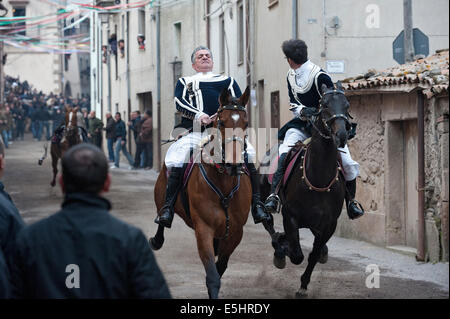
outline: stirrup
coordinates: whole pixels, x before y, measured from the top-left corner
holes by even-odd
[[[365,213],[364,209],[360,203],[354,199],[352,200],[350,200],[348,205],[347,208],[348,214],[351,220],[355,220],[358,219],[364,215]],[[349,208],[352,203],[354,203],[356,207],[360,209],[362,212],[362,214],[354,215],[350,216],[349,209]]]
[[[276,194],[272,194],[266,199],[265,206],[264,204],[265,209],[268,214],[272,212],[267,212],[266,206],[270,201],[274,201],[276,204],[276,208],[274,212],[274,213],[278,214],[280,213],[281,205],[281,201],[280,197]]]

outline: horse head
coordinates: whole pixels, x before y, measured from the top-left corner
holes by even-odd
[[[233,97],[228,89],[225,89],[222,93],[219,99],[220,105],[214,127],[219,130],[222,138],[223,161],[227,167],[234,167],[233,172],[239,175],[239,170],[237,168],[242,166],[243,160],[243,153],[246,149],[246,141],[248,124],[248,120],[246,108],[250,95],[250,90],[248,87],[240,98]]]
[[[329,135],[333,138],[336,145],[341,148],[347,144],[348,136],[348,132],[351,127],[348,111],[350,105],[346,97],[341,83],[337,82],[336,88],[329,88],[324,84],[322,87],[322,98],[320,104],[320,118]]]
[[[75,137],[78,135],[77,114],[79,107],[74,108],[68,107],[66,107],[66,116],[65,120],[66,134],[66,138]]]

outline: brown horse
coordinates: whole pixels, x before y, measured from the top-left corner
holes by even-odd
[[[82,142],[82,140],[78,131],[77,118],[77,113],[80,107],[72,108],[66,106],[65,124],[63,138],[59,141],[53,136],[51,140],[51,151],[53,174],[53,178],[51,182],[51,186],[54,187],[56,186],[56,178],[58,171],[58,163],[59,159],[63,157],[64,154],[69,148]],[[44,159],[45,159],[47,150],[47,146],[45,146],[45,153],[44,157],[39,160],[39,165],[42,165]]]
[[[245,138],[239,137],[233,134],[232,138],[220,140],[219,146],[228,152],[221,152],[221,163],[210,158],[211,153],[202,148],[200,152],[202,160],[196,162],[183,195],[185,200],[180,195],[175,206],[175,211],[195,233],[199,255],[206,272],[206,281],[209,297],[213,299],[218,299],[222,276],[227,268],[229,258],[241,241],[243,236],[243,227],[247,221],[251,204],[252,190],[249,176],[243,173],[241,148],[245,143]],[[248,124],[247,113],[245,107],[249,99],[249,88],[240,99],[232,98],[227,89],[220,97],[220,107],[213,125],[216,133],[220,132],[221,136],[225,136],[226,129],[240,129],[246,131]],[[164,167],[157,181],[155,188],[155,200],[158,211],[163,207],[167,182],[167,168]],[[156,236],[150,239],[150,244],[154,250],[159,250],[164,242],[164,227],[159,226]],[[233,151],[229,152],[231,146]]]

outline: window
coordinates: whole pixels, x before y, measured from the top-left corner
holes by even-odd
[[[221,14],[219,18],[219,25],[220,45],[220,72],[223,73],[225,72],[225,55],[226,57],[225,50],[225,27],[224,14]]]
[[[64,68],[67,73],[69,70],[69,62],[71,55],[72,54],[64,54]]]
[[[144,9],[139,9],[138,14],[138,31],[139,35],[141,35],[145,38],[145,18],[146,14]]]
[[[274,128],[280,128],[280,91],[276,91],[271,93],[271,127]]]
[[[13,10],[13,17],[25,17],[26,15],[26,8],[24,7],[14,7]],[[18,30],[26,27],[26,25],[25,21],[21,21],[23,22],[18,22],[14,24],[14,27]],[[22,35],[25,36],[26,34],[26,30],[24,30],[17,33],[18,35]]]
[[[239,0],[237,7],[238,15],[237,19],[238,27],[238,42],[237,46],[238,50],[238,65],[244,63],[245,51],[245,45],[244,40],[245,42],[244,27],[244,9],[243,2]]]
[[[180,60],[181,58],[181,50],[182,46],[181,42],[182,36],[182,27],[181,23],[175,23],[174,26],[175,37],[174,38],[175,42],[174,51],[175,60]]]

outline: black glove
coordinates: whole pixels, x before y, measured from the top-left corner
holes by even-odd
[[[300,113],[300,117],[307,118],[308,118],[316,114],[317,113],[317,109],[313,107],[305,107],[301,109]]]
[[[351,123],[351,127],[349,131],[348,132],[348,140],[350,140],[354,138],[355,136],[356,138],[356,133],[358,124],[356,123]]]

